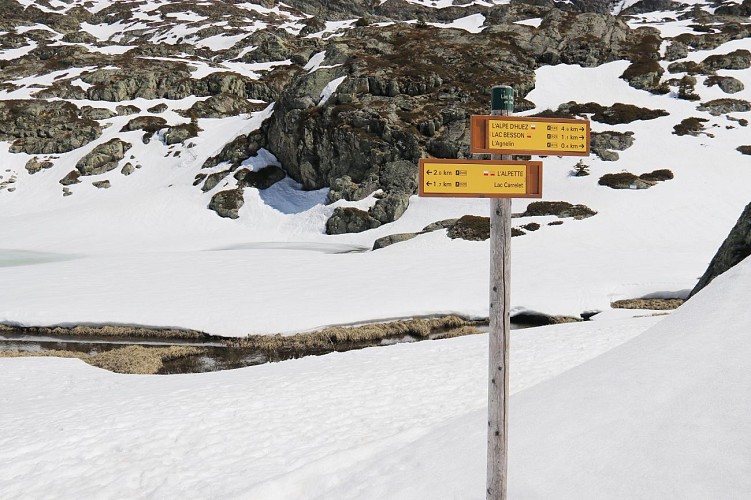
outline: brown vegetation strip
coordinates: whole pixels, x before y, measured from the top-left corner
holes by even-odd
[[[52,350],[39,352],[17,351],[0,351],[0,357],[35,357],[42,356],[49,357],[78,358],[91,365],[117,373],[130,374],[156,374],[163,366],[164,362],[179,358],[201,354],[203,350],[198,348],[177,346],[150,348],[139,346],[130,346],[96,354],[90,354],[78,352],[58,350]]]
[[[623,300],[618,300],[610,304],[612,308],[634,309],[657,310],[670,310],[678,308],[685,301],[682,299],[627,299]]]
[[[302,333],[290,336],[276,335],[268,335],[250,336],[232,341],[235,346],[254,349],[263,352],[274,352],[280,350],[291,350],[303,352],[307,351],[334,350],[341,346],[355,346],[368,344],[376,341],[409,335],[420,339],[435,338],[446,338],[477,333],[481,331],[473,326],[479,323],[456,316],[447,316],[439,318],[400,320],[391,322],[348,327],[339,326],[327,328],[316,332]]]
[[[109,325],[63,327],[59,326],[51,327],[27,327],[13,326],[0,324],[0,333],[21,333],[31,335],[60,336],[101,337],[124,337],[147,338],[164,338],[186,340],[209,340],[211,336],[202,332],[191,330],[121,326]]]

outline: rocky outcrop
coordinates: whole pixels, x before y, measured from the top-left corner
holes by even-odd
[[[261,128],[248,134],[239,136],[228,143],[223,147],[219,154],[207,159],[202,166],[203,169],[212,168],[223,162],[231,163],[233,168],[238,167],[242,162],[251,157],[257,155],[259,150],[266,146],[266,125]]]
[[[372,250],[377,250],[401,242],[410,240],[418,236],[421,233],[401,233],[397,234],[390,235],[377,239],[374,243]]]
[[[101,127],[96,121],[79,117],[79,110],[74,104],[62,101],[28,100],[0,100],[0,140],[11,141],[10,151],[14,153],[41,154],[64,153],[81,147],[101,136]]]
[[[709,112],[712,116],[717,116],[733,112],[742,112],[751,111],[751,102],[739,99],[722,98],[724,99],[718,99],[706,102],[697,107],[697,110]]]
[[[731,70],[741,70],[751,68],[751,52],[745,49],[739,49],[727,54],[720,54],[712,55],[704,59],[701,64],[706,68],[713,71],[722,69]]]
[[[573,218],[578,220],[594,216],[597,212],[584,205],[578,204],[575,205],[568,202],[560,201],[541,201],[530,203],[525,211],[520,215],[521,217],[542,216],[554,215],[560,218]]]
[[[582,116],[591,115],[592,120],[611,125],[630,123],[639,120],[650,120],[669,115],[667,111],[660,109],[651,109],[623,103],[616,103],[611,106],[603,106],[597,103],[592,102],[581,104],[572,101],[560,105],[557,112],[561,116]]]
[[[251,171],[247,168],[239,169],[234,173],[234,177],[238,182],[238,187],[253,187],[262,190],[267,189],[286,177],[286,173],[280,168],[275,166],[271,166],[255,171]]]
[[[600,133],[594,132],[591,133],[590,142],[591,151],[605,161],[615,161],[619,159],[619,155],[614,150],[622,151],[632,146],[634,142],[634,133],[629,131],[624,133],[613,131],[605,131]]]
[[[740,217],[719,249],[711,261],[706,271],[691,292],[689,297],[694,295],[706,286],[715,278],[742,261],[751,255],[751,203],[745,207]]]
[[[609,187],[613,189],[647,189],[657,184],[657,182],[668,180],[673,178],[673,173],[669,170],[665,169],[655,170],[655,171],[637,176],[628,172],[621,172],[613,174],[605,174],[599,179],[598,184]]]
[[[342,208],[338,206],[334,211],[331,217],[327,220],[326,227],[326,234],[332,235],[350,233],[357,233],[378,227],[382,224],[371,216],[367,212],[351,207]]]
[[[261,110],[266,107],[266,103],[252,103],[246,99],[233,94],[221,93],[197,102],[190,109],[180,112],[180,115],[191,118],[221,118],[246,114]]]
[[[489,217],[476,216],[472,215],[465,215],[457,220],[453,225],[448,228],[447,236],[452,239],[458,238],[470,241],[483,241],[489,239],[490,235],[490,221]]]
[[[239,217],[239,209],[244,205],[243,193],[242,189],[233,189],[231,190],[221,191],[215,194],[210,201],[208,208],[215,211],[220,217],[235,219]]]
[[[30,174],[34,174],[44,169],[52,168],[53,163],[47,160],[40,161],[37,157],[33,157],[26,163],[25,168]]]
[[[177,125],[169,127],[164,134],[164,140],[165,144],[170,145],[181,143],[190,138],[197,137],[201,129],[196,124],[191,122]]]
[[[133,145],[119,139],[112,139],[109,141],[99,145],[86,155],[76,164],[76,168],[79,173],[84,176],[101,174],[115,169],[118,165],[119,161],[123,159],[126,153]]]
[[[678,124],[674,126],[673,134],[680,136],[687,135],[697,136],[702,133],[704,133],[705,128],[703,124],[709,121],[707,119],[695,117],[690,117],[685,119],[684,119]]]
[[[705,79],[704,85],[710,87],[716,85],[724,92],[729,94],[733,94],[744,90],[745,86],[741,81],[733,77],[727,76],[711,76]]]

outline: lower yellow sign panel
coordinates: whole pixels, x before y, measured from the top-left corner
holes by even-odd
[[[419,165],[419,196],[430,197],[527,198],[538,198],[542,196],[542,162],[538,161],[527,162],[506,160],[453,160],[421,159]]]

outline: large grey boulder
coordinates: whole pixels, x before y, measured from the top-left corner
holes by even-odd
[[[704,85],[710,87],[716,84],[724,93],[733,94],[744,90],[745,86],[741,81],[733,77],[727,76],[710,76],[705,79]]]
[[[220,217],[235,219],[239,217],[239,209],[244,205],[243,193],[242,189],[235,189],[218,192],[214,195],[211,200],[208,208],[215,211]]]
[[[382,224],[366,212],[352,207],[337,207],[334,211],[333,215],[329,218],[326,224],[326,234],[332,235],[350,233],[357,233],[378,227]]]
[[[751,111],[751,102],[740,99],[723,98],[721,99],[717,99],[703,103],[696,110],[709,112],[711,115],[716,116],[733,112],[742,112]]]
[[[124,158],[125,154],[132,146],[131,144],[116,138],[99,145],[86,155],[76,164],[76,168],[80,174],[84,176],[101,174],[113,170],[117,167],[120,160]]]
[[[739,49],[727,54],[718,54],[709,56],[701,62],[703,66],[711,70],[717,70],[721,69],[732,70],[741,70],[751,68],[751,51],[744,49]]]
[[[710,283],[715,278],[742,261],[751,255],[751,203],[745,207],[745,208],[735,225],[711,261],[706,271],[691,292],[689,296],[693,296]]]
[[[591,133],[590,143],[591,151],[605,161],[615,161],[619,159],[619,155],[611,150],[617,150],[622,151],[632,146],[634,142],[634,133],[630,131],[627,132],[605,131],[600,133],[594,132]]]

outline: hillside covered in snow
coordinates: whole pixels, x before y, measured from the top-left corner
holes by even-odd
[[[751,37],[749,3],[603,2],[467,2],[239,2],[2,0],[0,13],[0,322],[12,325],[120,324],[188,328],[226,336],[311,330],[327,325],[447,313],[487,317],[488,236],[465,231],[466,216],[487,217],[488,200],[417,198],[415,165],[421,157],[468,158],[468,116],[488,112],[489,88],[503,83],[515,87],[518,114],[591,118],[593,153],[576,176],[574,158],[544,157],[543,201],[515,200],[512,303],[514,313],[606,317],[615,300],[645,297],[686,297],[747,202],[751,175]]]

